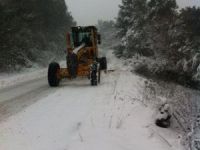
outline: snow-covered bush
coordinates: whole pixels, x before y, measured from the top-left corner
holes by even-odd
[[[170,127],[171,122],[170,118],[171,120],[172,114],[172,109],[170,105],[171,104],[165,103],[160,106],[156,117],[156,121],[155,122],[157,126],[161,127],[166,128]]]

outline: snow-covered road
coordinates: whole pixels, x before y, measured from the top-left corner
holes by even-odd
[[[0,91],[0,150],[182,150],[178,133],[170,129],[165,129],[159,128],[154,125],[154,109],[143,104],[143,85],[145,80],[141,77],[132,74],[126,67],[122,70],[122,63],[114,57],[110,57],[109,62],[113,69],[117,71],[107,74],[102,74],[102,81],[100,85],[96,87],[91,87],[87,79],[79,79],[72,81],[67,80],[62,82],[59,88],[51,88],[47,87],[46,79],[35,80],[29,84],[24,84]],[[18,91],[22,92],[20,95]]]
[[[20,84],[2,89],[0,91],[0,122],[6,119],[10,116],[24,110],[27,107],[33,104],[49,94],[56,91],[56,89],[50,89],[47,83],[47,79],[45,77],[41,77],[43,78],[36,79],[29,81],[24,82]]]

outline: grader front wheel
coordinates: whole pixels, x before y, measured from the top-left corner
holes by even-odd
[[[94,63],[91,68],[91,72],[90,77],[92,87],[93,86],[97,86],[98,84],[99,82],[100,84],[100,70],[97,63]]]
[[[59,85],[60,79],[58,78],[58,74],[60,70],[60,67],[58,63],[54,62],[53,62],[49,64],[48,73],[48,82],[51,87],[57,87]]]

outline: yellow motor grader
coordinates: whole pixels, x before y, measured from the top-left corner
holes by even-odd
[[[92,86],[97,86],[99,82],[100,84],[100,80],[101,70],[106,71],[107,69],[107,62],[106,57],[103,57],[99,58],[98,51],[98,44],[101,44],[101,38],[100,34],[98,34],[97,28],[94,26],[88,26],[84,27],[79,26],[75,27],[71,27],[71,33],[67,33],[66,38],[67,44],[66,59],[66,63],[67,67],[65,68],[60,68],[59,64],[55,62],[53,62],[49,64],[48,73],[48,82],[51,87],[55,87],[59,85],[60,80],[64,78],[68,78],[73,79],[77,77],[86,77],[89,79]]]

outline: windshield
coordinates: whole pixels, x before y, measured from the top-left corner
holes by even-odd
[[[87,45],[85,46],[92,46],[92,42],[91,33],[89,32],[84,32],[78,31],[80,32],[73,32],[72,34],[74,42],[74,47],[77,47],[84,43]]]

